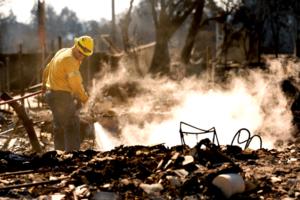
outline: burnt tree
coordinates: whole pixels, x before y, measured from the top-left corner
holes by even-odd
[[[202,17],[205,0],[199,0],[197,3],[196,9],[193,15],[192,21],[190,26],[188,34],[186,39],[185,44],[182,50],[181,55],[181,60],[186,64],[188,63],[190,58],[192,49],[195,42],[196,37],[199,30]]]
[[[150,68],[150,72],[153,74],[158,74],[165,75],[169,73],[170,59],[169,51],[168,47],[168,43],[171,38],[176,31],[183,23],[191,13],[199,1],[195,0],[187,0],[183,1],[177,0],[150,0],[149,2],[151,7],[155,28],[156,43],[152,60]]]

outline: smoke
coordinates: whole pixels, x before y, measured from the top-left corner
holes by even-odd
[[[230,144],[236,132],[242,128],[248,129],[252,135],[257,134],[262,137],[264,148],[274,148],[275,143],[279,140],[286,141],[292,139],[291,135],[294,129],[292,123],[292,116],[289,103],[282,91],[280,85],[282,80],[292,77],[296,77],[296,62],[289,61],[285,58],[279,59],[268,59],[267,64],[267,70],[254,69],[250,70],[243,69],[238,73],[228,73],[226,81],[217,81],[212,84],[206,76],[198,77],[194,76],[178,80],[172,80],[168,78],[152,78],[148,76],[141,78],[131,76],[124,68],[115,73],[108,73],[95,81],[91,91],[91,97],[88,105],[99,122],[95,124],[97,140],[100,150],[109,150],[118,145],[151,145],[162,143],[172,146],[181,144],[179,129],[180,122],[185,122],[199,128],[207,130],[214,127],[218,136],[220,144]],[[101,119],[108,110],[112,115],[111,124],[105,123]],[[194,146],[197,141],[195,136],[186,136],[187,145]],[[250,148],[258,148],[258,141],[253,141]]]

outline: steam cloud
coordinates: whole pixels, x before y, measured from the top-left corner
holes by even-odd
[[[292,138],[291,134],[294,129],[292,123],[292,115],[290,109],[290,104],[280,88],[281,81],[289,77],[297,77],[296,62],[283,58],[279,59],[267,59],[268,70],[242,70],[243,75],[229,74],[229,81],[219,84],[212,84],[205,75],[199,77],[193,76],[178,81],[167,78],[151,78],[147,76],[142,78],[132,76],[123,68],[115,73],[108,73],[97,80],[91,90],[91,99],[88,105],[93,107],[93,112],[101,112],[105,110],[112,110],[116,115],[121,132],[119,138],[113,136],[97,122],[95,126],[97,141],[100,150],[108,150],[119,145],[151,145],[164,143],[168,146],[180,145],[179,124],[182,121],[203,129],[215,128],[221,144],[230,144],[235,133],[242,128],[247,128],[253,134],[259,134],[262,138],[264,148],[273,148],[276,141],[281,140],[285,141]],[[195,145],[195,137],[189,137],[185,139],[190,146]],[[258,143],[254,141],[250,148],[257,148]],[[119,92],[112,92],[112,88]],[[110,86],[111,90],[107,90]]]

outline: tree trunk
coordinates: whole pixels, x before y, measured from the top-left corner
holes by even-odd
[[[279,48],[279,38],[280,26],[278,25],[279,21],[276,16],[271,23],[272,38],[274,47],[273,49],[273,53],[274,53],[276,58],[278,58]]]
[[[113,42],[116,42],[116,30],[115,15],[115,0],[112,0],[112,5],[111,3],[112,9],[112,17],[111,24],[112,28],[111,33],[111,37]]]
[[[168,46],[168,42],[170,38],[164,34],[157,34],[156,44],[155,46],[154,53],[151,64],[150,68],[150,72],[153,74],[157,74],[160,73],[161,75],[165,75],[169,73],[170,63],[170,58]]]
[[[295,19],[296,19],[295,22],[295,28],[296,32],[295,45],[294,43],[295,49],[295,53],[298,58],[300,57],[300,37],[299,22],[299,18],[296,14]],[[299,13],[300,7],[300,5],[297,0],[295,3],[295,13]]]
[[[154,53],[151,64],[150,69],[150,73],[164,75],[168,74],[170,70],[170,57],[168,47],[168,42],[172,36],[184,22],[193,10],[195,6],[196,1],[182,1],[162,0],[158,1],[154,0],[149,1],[151,7],[154,23],[156,31],[156,43]]]
[[[119,25],[121,28],[122,37],[123,41],[124,50],[127,52],[129,51],[131,44],[130,45],[129,32],[129,27],[131,20],[131,13],[133,5],[133,1],[135,0],[131,0],[130,2],[130,6],[128,11],[126,15],[125,15],[123,19],[120,19],[120,21]]]
[[[192,22],[187,36],[185,44],[181,53],[181,57],[182,61],[186,64],[188,63],[190,58],[192,49],[194,45],[198,30],[199,30],[202,16],[204,4],[205,1],[204,0],[200,0],[197,7],[195,14],[193,16]]]
[[[262,48],[262,42],[264,35],[264,34],[262,30],[262,23],[260,23],[262,22],[258,23],[256,31],[257,35],[257,62],[260,63],[261,61],[261,57],[263,49]]]
[[[297,36],[296,43],[296,55],[299,59],[300,55],[300,36]]]

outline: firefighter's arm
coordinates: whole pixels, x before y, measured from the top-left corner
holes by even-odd
[[[46,89],[46,85],[49,73],[49,64],[47,64],[47,65],[43,71],[42,80],[42,90],[44,93]]]
[[[74,70],[76,71],[69,72],[67,76],[68,76],[68,82],[71,89],[73,93],[77,98],[81,100],[82,104],[83,103],[87,102],[88,98],[88,96],[82,84],[82,80],[80,72],[78,70]]]

